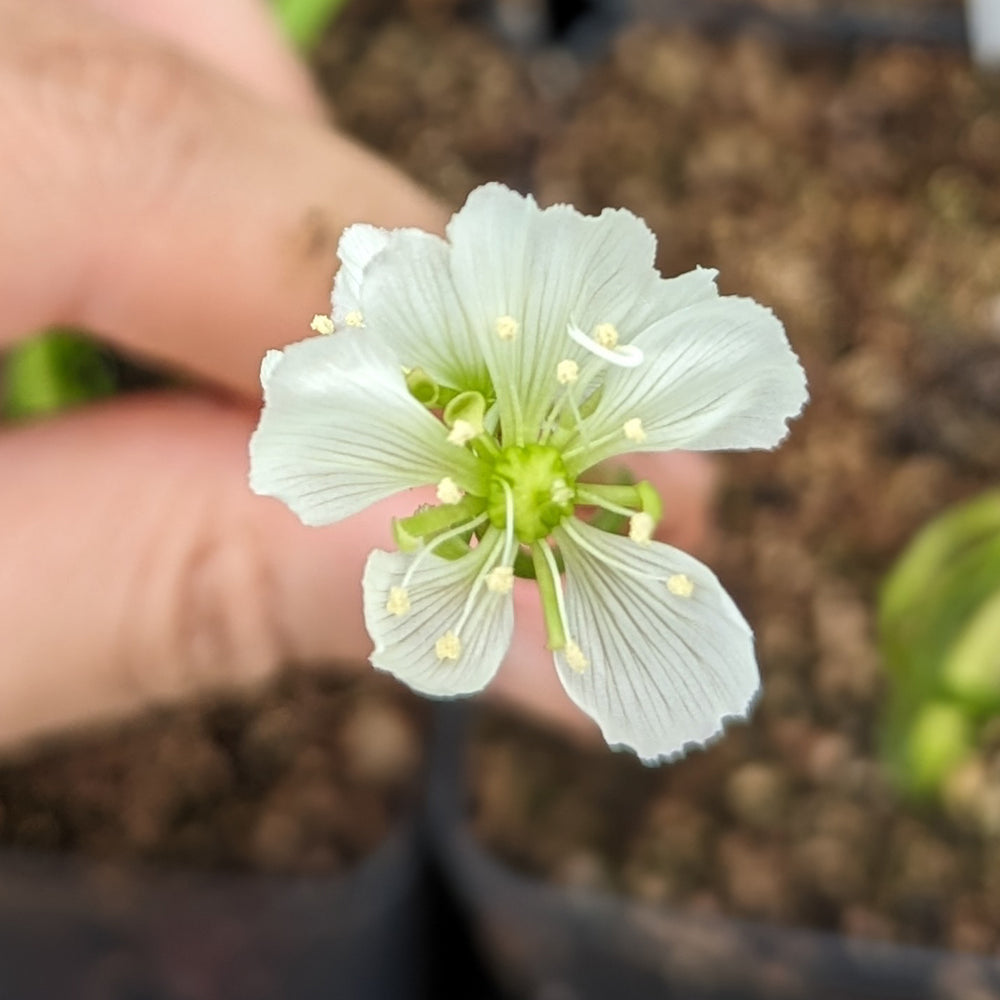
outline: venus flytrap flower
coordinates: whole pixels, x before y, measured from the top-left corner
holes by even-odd
[[[653,538],[661,501],[650,484],[608,485],[595,481],[591,469],[608,458],[636,451],[774,447],[806,400],[805,379],[777,318],[751,300],[719,296],[710,269],[664,280],[653,267],[655,240],[642,221],[622,209],[587,218],[564,204],[541,211],[534,201],[494,184],[476,190],[449,225],[446,240],[418,231],[352,226],[341,239],[331,321],[335,331],[268,354],[262,366],[265,407],[251,445],[251,486],[284,501],[308,524],[332,523],[407,487],[435,486],[437,502],[395,523],[397,552],[374,551],[363,578],[365,622],[376,646],[371,661],[423,693],[447,697],[481,690],[497,671],[512,636],[514,577],[536,580],[556,669],[570,697],[597,721],[609,743],[629,747],[646,760],[670,759],[717,736],[726,719],[747,714],[759,686],[751,630],[710,571],[695,559]],[[579,515],[595,506],[627,523],[626,536],[602,530]]]

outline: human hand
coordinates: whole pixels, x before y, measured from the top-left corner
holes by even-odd
[[[0,467],[9,470],[0,503],[4,558],[0,564],[0,742],[9,743],[207,689],[253,682],[287,663],[363,664],[371,647],[362,623],[360,579],[370,548],[389,546],[387,510],[410,513],[416,501],[404,496],[328,529],[304,528],[280,503],[255,496],[247,489],[247,441],[257,418],[259,364],[265,350],[306,336],[311,315],[326,311],[338,234],[352,221],[440,230],[446,211],[382,161],[322,125],[320,106],[301,68],[281,44],[264,8],[250,0],[217,0],[210,6],[181,0],[0,0],[0,342],[56,322],[84,326],[126,350],[197,379],[201,388],[122,398],[0,434]],[[493,688],[534,713],[589,728],[558,686],[533,600],[522,603],[515,647]],[[676,455],[656,460],[678,486],[666,491],[671,540],[690,550],[704,530],[711,475],[699,456]]]

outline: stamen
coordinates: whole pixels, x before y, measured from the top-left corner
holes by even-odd
[[[568,486],[564,479],[560,478],[553,481],[550,491],[551,498],[556,503],[560,505],[565,505],[571,502],[574,498],[575,494],[573,489]]]
[[[495,331],[500,340],[507,341],[511,341],[515,339],[519,330],[519,323],[511,316],[505,315],[498,318],[495,323]]]
[[[352,310],[347,313],[344,319],[345,324],[349,327],[356,328],[360,328],[364,326],[363,316],[360,310]]]
[[[666,579],[666,584],[669,591],[676,596],[688,598],[692,595],[694,588],[693,582],[686,574],[675,574]]]
[[[313,317],[310,323],[310,327],[314,332],[324,335],[332,334],[335,328],[332,320],[328,315],[318,314]]]
[[[437,498],[441,503],[451,505],[459,503],[465,494],[457,485],[451,477],[446,476],[437,484],[436,494]]]
[[[461,652],[461,642],[459,637],[454,631],[449,631],[435,642],[435,651],[439,660],[457,660]]]
[[[398,586],[394,586],[390,588],[388,599],[386,605],[386,610],[391,614],[398,616],[405,614],[410,610],[410,602],[408,592],[404,587]]]
[[[568,666],[577,673],[583,673],[589,665],[588,660],[577,643],[572,640],[567,640],[566,644],[563,651],[564,658]]]
[[[617,329],[612,323],[601,323],[596,326],[594,330],[593,337],[597,344],[609,350],[613,350],[618,346],[619,336]]]
[[[572,340],[591,353],[604,360],[617,366],[630,368],[640,365],[644,359],[644,355],[641,349],[633,344],[626,344],[609,349],[596,340],[583,332],[573,323],[569,323],[567,331]]]
[[[635,443],[643,443],[647,436],[640,418],[634,417],[626,421],[623,426],[623,432],[626,439]]]
[[[478,432],[474,425],[469,421],[457,418],[447,436],[449,442],[459,446],[463,446],[476,437]]]
[[[557,382],[562,385],[571,385],[577,382],[579,378],[579,366],[577,362],[571,359],[564,359],[558,363],[556,373]]]
[[[418,568],[434,551],[452,539],[473,531],[481,524],[487,520],[488,515],[484,513],[472,519],[442,533],[428,542],[416,553],[405,574],[402,581],[402,587],[407,587]]]
[[[656,522],[650,515],[644,512],[638,512],[631,516],[629,522],[629,538],[638,544],[644,545],[648,545],[651,541]]]
[[[493,593],[502,594],[510,593],[513,587],[514,574],[513,573],[513,567],[508,565],[497,565],[486,575],[486,584],[489,591]]]

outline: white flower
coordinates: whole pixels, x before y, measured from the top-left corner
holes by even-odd
[[[700,562],[651,538],[661,505],[650,484],[611,486],[588,481],[588,469],[610,457],[641,450],[774,448],[807,398],[804,375],[775,316],[749,299],[718,296],[711,269],[664,280],[654,268],[655,238],[638,218],[622,209],[587,218],[565,204],[541,211],[534,201],[493,183],[475,191],[449,224],[446,240],[418,231],[352,226],[341,239],[332,318],[336,331],[268,354],[262,366],[265,407],[251,443],[251,485],[257,492],[281,498],[308,524],[329,524],[409,486],[436,485],[440,502],[395,525],[400,552],[372,552],[363,577],[365,620],[375,645],[371,661],[423,693],[447,697],[481,690],[499,668],[513,633],[513,576],[535,577],[558,673],[570,697],[597,721],[609,743],[629,747],[646,760],[671,759],[719,734],[726,719],[747,714],[759,687],[751,630],[711,572]],[[593,506],[617,516],[629,536],[601,530],[576,514]]]

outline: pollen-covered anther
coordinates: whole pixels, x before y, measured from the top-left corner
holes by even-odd
[[[466,444],[477,436],[477,431],[475,427],[471,422],[461,419],[456,419],[447,436],[447,440],[451,443],[461,446]]]
[[[635,417],[626,420],[623,426],[623,432],[626,439],[635,443],[643,443],[646,439],[646,433],[640,418]]]
[[[656,522],[652,516],[644,512],[637,512],[630,517],[628,537],[634,542],[645,545],[651,542]]]
[[[391,614],[398,616],[405,614],[410,610],[410,602],[408,592],[404,587],[398,586],[394,586],[390,588],[388,599],[386,603],[386,610]]]
[[[510,593],[513,587],[514,576],[513,567],[505,565],[498,565],[489,572],[486,577],[486,584],[489,591],[493,593],[502,594]]]
[[[345,324],[349,327],[356,328],[360,328],[364,326],[364,322],[363,315],[360,310],[350,310],[345,316],[344,319]]]
[[[558,382],[563,385],[572,385],[579,379],[579,365],[574,359],[564,359],[558,363],[556,371],[556,377]]]
[[[600,323],[594,328],[593,337],[597,344],[609,350],[613,350],[617,347],[619,340],[619,335],[615,326],[610,323]]]
[[[514,317],[507,315],[498,317],[494,327],[497,337],[504,341],[511,341],[515,339],[519,330],[519,323]]]
[[[556,504],[563,505],[570,504],[573,500],[575,495],[573,490],[563,478],[558,478],[553,481],[550,491],[551,498]]]
[[[326,335],[334,333],[334,324],[332,320],[329,316],[321,314],[316,314],[312,319],[310,323],[310,329],[319,334]]]
[[[465,494],[458,486],[451,477],[446,476],[437,484],[436,493],[437,499],[443,504],[456,504],[460,502]]]
[[[667,589],[676,596],[688,598],[692,595],[694,588],[693,581],[685,574],[673,574],[666,581]]]
[[[435,651],[439,660],[457,660],[461,652],[461,642],[459,637],[454,631],[449,631],[435,642]]]
[[[578,673],[584,672],[590,664],[588,660],[579,646],[574,640],[568,640],[565,645],[563,652],[564,657],[567,664],[570,668]]]

